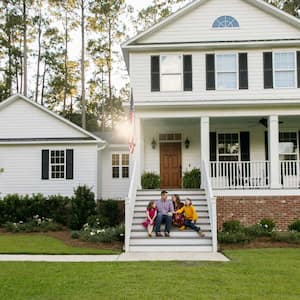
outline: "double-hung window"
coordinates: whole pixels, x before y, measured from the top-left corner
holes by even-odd
[[[182,55],[177,55],[173,54],[171,55],[162,55],[160,56],[161,82],[161,91],[182,91],[183,89],[182,75],[183,71],[182,68],[183,64],[182,59]]]
[[[216,85],[217,89],[222,90],[228,90],[237,89],[238,87],[238,64],[237,55],[235,54],[218,54],[215,56],[216,62]]]
[[[297,71],[296,64],[296,53],[294,52],[274,52],[273,55],[274,78],[274,87],[277,88],[295,88],[296,86]]]
[[[123,153],[115,153],[117,154],[112,154],[112,178],[118,179],[119,178],[129,178],[129,154]]]
[[[240,151],[239,134],[237,133],[220,133],[222,134],[218,134],[218,160],[221,161],[239,161]]]
[[[297,160],[298,158],[297,150],[298,148],[297,133],[295,132],[280,132],[279,137],[279,148],[280,160],[284,161],[285,160]]]
[[[65,177],[65,151],[63,150],[51,150],[50,153],[50,171],[51,179],[64,179]]]

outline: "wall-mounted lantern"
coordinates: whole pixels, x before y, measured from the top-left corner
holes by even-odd
[[[189,149],[190,145],[190,141],[188,137],[187,137],[184,143],[185,144],[185,148],[188,149]]]
[[[157,143],[153,137],[153,139],[151,143],[153,151],[156,147],[157,145]]]

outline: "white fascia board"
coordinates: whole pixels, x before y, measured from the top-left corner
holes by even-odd
[[[54,145],[58,144],[73,145],[85,145],[89,144],[102,145],[102,142],[97,141],[93,140],[87,141],[80,141],[76,140],[72,141],[73,140],[67,141],[58,141],[52,140],[50,141],[11,141],[1,142],[0,140],[0,145],[49,145],[53,144]]]

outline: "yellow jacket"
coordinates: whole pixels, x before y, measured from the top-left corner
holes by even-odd
[[[179,214],[185,213],[183,214],[185,214],[185,218],[188,220],[195,221],[198,219],[198,216],[196,211],[193,205],[187,206],[186,205],[184,206],[180,209],[175,212]]]

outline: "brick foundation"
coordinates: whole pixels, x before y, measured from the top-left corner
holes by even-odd
[[[255,224],[264,218],[268,218],[273,219],[276,223],[276,229],[283,230],[287,230],[289,224],[290,224],[296,219],[300,219],[300,196],[227,196],[225,197],[217,197],[217,211],[218,229],[222,229],[222,225],[225,221],[234,220],[240,220],[244,225],[249,226]]]

